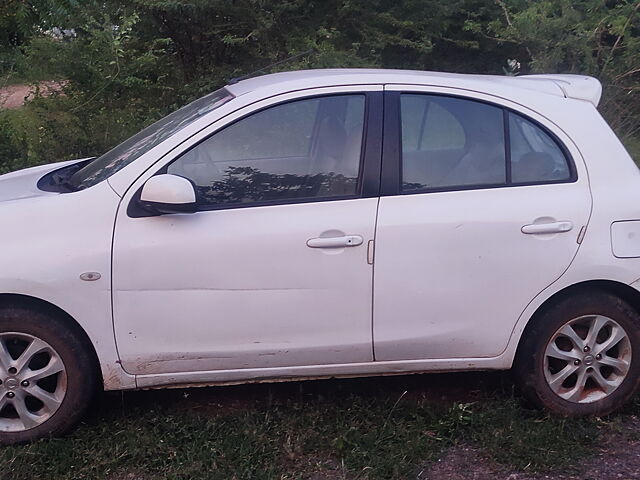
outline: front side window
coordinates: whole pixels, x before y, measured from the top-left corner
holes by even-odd
[[[503,184],[506,180],[506,170],[503,116],[502,109],[479,102],[433,95],[418,95],[409,94],[401,96],[402,148],[402,187],[403,191],[476,185],[492,185]]]
[[[167,167],[167,173],[183,176],[193,181],[198,192],[199,200],[203,205],[235,205],[277,201],[298,201],[317,198],[334,198],[357,195],[364,123],[365,95],[358,94],[310,98],[277,105],[250,115],[226,127],[181,155]]]

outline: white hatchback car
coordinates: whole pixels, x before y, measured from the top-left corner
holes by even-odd
[[[32,168],[0,177],[0,216],[3,226],[0,262],[0,444],[20,442],[65,432],[79,420],[97,386],[110,390],[309,378],[512,368],[525,396],[563,415],[605,414],[623,405],[636,391],[640,377],[640,172],[596,109],[602,86],[592,77],[565,75],[502,77],[385,70],[315,70],[268,75],[231,84],[180,109],[100,157]]]

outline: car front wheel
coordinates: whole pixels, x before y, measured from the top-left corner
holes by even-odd
[[[24,443],[44,437],[61,435],[74,426],[82,416],[95,390],[95,364],[85,340],[73,327],[45,313],[24,308],[1,308],[0,313],[0,444]]]
[[[609,293],[591,292],[564,299],[543,313],[524,334],[514,367],[516,379],[524,395],[535,403],[552,411],[566,416],[605,415],[623,406],[637,390],[640,376],[640,315],[625,302]]]

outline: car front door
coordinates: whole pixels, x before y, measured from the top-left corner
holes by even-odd
[[[560,277],[570,264],[578,249],[580,232],[586,227],[591,209],[591,198],[586,173],[580,154],[554,125],[533,112],[517,111],[506,101],[496,105],[495,99],[478,95],[471,98],[441,91],[437,93],[396,87],[386,94],[383,193],[380,203],[375,242],[374,343],[376,360],[436,359],[494,357],[502,352],[522,311],[536,295]]]
[[[113,251],[113,303],[116,340],[123,367],[129,373],[146,374],[351,363],[372,361],[372,265],[368,264],[367,244],[373,238],[378,198],[382,118],[382,86],[369,86],[358,91],[317,94],[281,101],[269,100],[270,105],[243,114],[158,167],[154,173],[167,173],[186,177],[194,183],[199,201],[198,213],[149,216],[131,207],[136,194],[126,194],[116,221]],[[138,191],[143,179],[132,187]]]

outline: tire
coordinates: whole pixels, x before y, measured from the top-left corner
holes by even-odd
[[[640,315],[624,301],[614,295],[594,290],[561,300],[543,313],[523,335],[513,368],[515,379],[524,396],[538,406],[564,416],[606,415],[620,408],[630,400],[638,388],[640,376]]]
[[[26,443],[42,438],[62,435],[74,427],[82,417],[88,406],[96,389],[98,376],[94,357],[86,339],[78,327],[70,326],[50,315],[23,307],[0,308],[0,398],[0,445]]]

